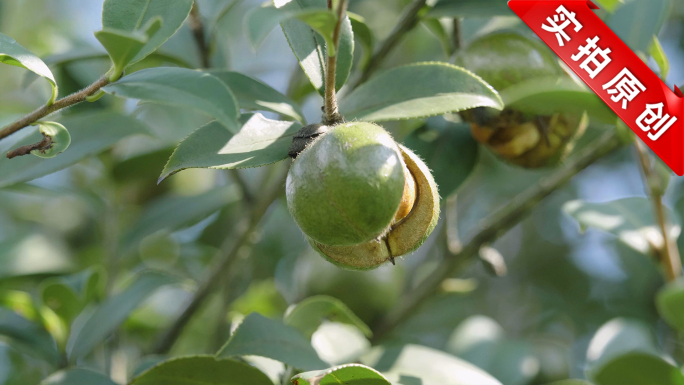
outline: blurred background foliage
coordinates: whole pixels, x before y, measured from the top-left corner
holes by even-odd
[[[42,342],[51,338],[68,352],[90,348],[71,338],[95,312],[102,312],[91,353],[77,359],[78,365],[106,372],[119,384],[165,357],[145,354],[183,309],[227,237],[241,222],[255,197],[244,194],[225,170],[186,170],[157,185],[157,179],[175,145],[209,119],[191,110],[107,97],[95,103],[80,104],[62,112],[66,119],[98,110],[114,110],[134,116],[149,132],[127,137],[71,167],[26,183],[12,183],[12,167],[0,166],[0,384],[35,384],[61,366],[64,358]],[[334,364],[355,361],[362,355],[380,371],[389,370],[402,346],[415,343],[452,354],[481,367],[506,385],[542,384],[568,378],[584,378],[614,351],[655,351],[684,361],[683,341],[659,318],[653,298],[664,283],[657,264],[614,236],[589,227],[585,232],[562,208],[569,201],[603,202],[646,195],[633,148],[625,148],[593,165],[536,207],[530,216],[491,245],[506,263],[506,275],[496,277],[481,263],[467,266],[382,341],[385,353],[369,352],[370,342],[355,330],[338,331],[334,322],[314,334],[313,344],[321,358]],[[552,170],[527,170],[506,164],[476,145],[466,127],[444,130],[458,118],[448,116],[384,124],[394,135],[430,161],[446,204],[439,226],[425,246],[397,263],[368,272],[344,271],[314,254],[288,213],[284,198],[274,202],[251,237],[251,244],[240,249],[228,276],[193,318],[167,356],[215,353],[229,337],[232,326],[252,312],[281,319],[288,306],[316,294],[337,297],[367,324],[373,326],[433,269],[446,252],[441,235],[449,217],[449,231],[467,240],[482,219]],[[106,72],[110,63],[92,34],[101,27],[102,0],[0,0],[0,30],[43,58],[54,72],[63,95],[79,90]],[[308,122],[319,120],[322,100],[310,88],[279,29],[270,34],[256,53],[243,35],[244,14],[260,1],[240,0],[218,19],[231,0],[199,0],[199,7],[213,42],[212,65],[248,74],[301,102]],[[409,32],[381,64],[385,69],[419,61],[451,61],[455,50],[451,19],[462,15],[460,35],[464,45],[483,34],[502,29],[527,32],[520,20],[503,9],[505,1],[441,1],[424,21]],[[667,84],[684,84],[684,3],[680,0],[625,0],[614,13],[599,12],[632,48],[647,54],[653,35],[657,35],[672,65]],[[49,96],[49,88],[19,68],[5,66],[0,69],[0,126],[31,111]],[[376,43],[388,37],[408,1],[351,0],[349,10],[365,18]],[[201,66],[198,50],[187,23],[156,54],[135,66],[134,70],[159,65]],[[253,194],[259,194],[260,181],[286,166],[285,162],[267,167],[238,171]],[[684,215],[684,197],[680,179],[672,177],[665,202],[678,216]],[[253,364],[277,374],[280,367],[269,360],[253,358]],[[593,121],[579,148],[604,127]],[[122,301],[103,310],[102,301],[113,296]],[[5,151],[24,134],[0,142]],[[363,59],[364,47],[357,40],[355,61]],[[449,194],[468,176],[456,194]]]

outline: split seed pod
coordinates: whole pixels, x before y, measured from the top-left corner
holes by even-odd
[[[576,138],[582,135],[588,123],[586,116],[575,116],[561,113],[545,116],[529,116],[520,111],[508,108],[499,113],[491,109],[478,108],[460,113],[462,117],[471,124],[471,131],[475,139],[486,146],[500,157],[516,165],[529,168],[535,168],[556,165],[569,153]],[[567,73],[562,69],[551,51],[541,43],[518,34],[506,32],[487,35],[474,41],[458,55],[456,63],[475,73],[499,91],[525,81],[553,77],[568,77]]]
[[[419,247],[435,228],[439,214],[439,198],[437,187],[427,166],[408,149],[395,143],[391,136],[381,127],[374,124],[353,122],[342,124],[330,128],[311,142],[294,161],[288,174],[286,191],[288,206],[296,222],[305,234],[314,248],[329,261],[342,267],[361,270],[374,268],[396,257],[410,253]]]

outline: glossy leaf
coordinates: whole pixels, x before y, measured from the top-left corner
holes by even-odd
[[[27,69],[35,74],[44,78],[51,84],[52,90],[52,95],[47,104],[50,105],[54,102],[58,94],[58,88],[54,76],[48,67],[44,62],[31,52],[23,47],[10,37],[0,33],[0,63],[2,63]]]
[[[330,366],[320,359],[308,340],[298,331],[280,321],[269,319],[257,313],[252,313],[245,318],[235,331],[229,340],[220,350],[217,354],[218,357],[228,357],[246,355],[255,355],[273,359],[292,366],[298,369],[310,371],[322,369]]]
[[[408,376],[420,378],[423,385],[502,385],[499,381],[479,368],[461,359],[427,347],[415,345],[405,345],[387,373],[397,376]]]
[[[312,84],[320,94],[324,95],[324,80],[326,61],[326,50],[323,38],[318,34],[314,33],[310,26],[300,20],[290,19],[281,23],[282,29],[290,45],[302,68]],[[354,40],[350,19],[346,17],[342,24],[337,57],[336,80],[336,90],[340,89],[346,82],[349,76],[353,62]],[[312,9],[327,9],[327,0],[276,0],[275,7],[290,12],[297,12]]]
[[[89,156],[96,155],[125,137],[136,134],[147,134],[147,129],[136,119],[111,112],[101,112],[99,113],[88,113],[63,118],[59,121],[68,128],[72,141],[68,151],[53,159],[41,159],[37,157],[25,156],[9,160],[4,157],[0,157],[0,188],[23,182],[29,181],[52,173],[68,167]],[[15,147],[39,142],[43,137],[35,132],[16,143]]]
[[[231,71],[216,70],[209,73],[223,81],[230,88],[237,100],[239,107],[246,110],[259,110],[275,112],[292,118],[301,122],[303,121],[303,113],[299,107],[293,100],[258,80],[239,73]]]
[[[227,359],[218,359],[213,356],[188,356],[171,359],[160,363],[143,372],[131,381],[129,385],[253,385],[273,385],[272,381],[261,371],[245,363]]]
[[[162,22],[161,28],[150,38],[134,57],[129,64],[137,63],[152,53],[171,37],[180,28],[190,12],[194,0],[105,0],[103,7],[102,19],[103,29],[108,30],[117,30],[132,33],[140,29],[155,18],[161,18]]]
[[[593,377],[597,385],[642,385],[646,384],[653,385],[684,385],[684,375],[680,369],[674,366],[657,356],[641,353],[633,353],[621,356],[613,360],[600,369]]]
[[[475,17],[512,16],[516,16],[507,5],[507,0],[439,0],[431,10],[427,13],[427,17]]]
[[[190,226],[204,219],[228,204],[239,201],[241,197],[235,186],[215,188],[205,193],[194,196],[164,197],[147,205],[147,208],[125,234],[122,242],[125,249],[134,247],[146,237],[162,230],[166,230],[172,232],[184,226]],[[225,131],[224,127],[218,126],[221,130]]]
[[[621,242],[641,253],[646,254],[650,253],[652,245],[658,246],[662,244],[662,238],[659,227],[655,224],[650,201],[645,198],[626,198],[604,203],[592,203],[580,201],[572,201],[565,204],[563,210],[579,222],[581,229],[592,227],[605,231],[617,236]],[[669,209],[665,211],[671,224],[670,235],[675,239],[679,236],[681,229],[678,217]]]
[[[350,20],[354,37],[361,43],[363,50],[363,54],[359,61],[362,68],[365,67],[373,54],[375,44],[373,32],[366,23],[366,19],[357,14],[350,12],[346,12]]]
[[[671,6],[670,0],[652,0],[647,2],[641,1],[631,1],[627,2],[616,10],[606,21],[607,26],[621,38],[632,50],[646,53],[652,41],[653,36],[658,34],[664,23]]]
[[[53,364],[59,363],[60,354],[53,338],[43,326],[35,323],[4,307],[0,307],[0,335],[8,337],[28,347]]]
[[[87,355],[121,324],[127,319],[130,313],[134,310],[150,295],[160,287],[176,282],[174,278],[163,274],[151,272],[141,274],[122,292],[101,303],[94,311],[80,329],[72,333],[67,344],[67,352],[72,362]]]
[[[115,385],[117,384],[104,374],[89,369],[79,368],[72,368],[74,369],[62,370],[54,373],[42,381],[39,385],[82,385]]]
[[[446,198],[456,191],[466,180],[477,164],[479,146],[472,136],[467,124],[454,124],[445,121],[441,124],[432,124],[429,119],[426,125],[416,130],[404,140],[404,144],[422,158],[432,173],[439,188],[440,196]]]
[[[162,67],[142,70],[127,76],[118,81],[103,88],[105,92],[118,96],[195,109],[213,117],[232,132],[238,132],[238,126],[237,120],[240,115],[236,100],[231,91],[224,83],[210,74],[187,69]]]
[[[657,64],[660,70],[660,75],[662,79],[666,79],[670,71],[670,65],[669,60],[657,36],[653,36],[652,42],[649,48],[649,53],[653,58]]]
[[[372,78],[344,98],[340,103],[341,114],[348,120],[379,121],[420,118],[479,107],[503,108],[503,104],[497,92],[478,77],[463,69],[446,63],[432,62],[425,62],[394,68]]]
[[[507,88],[500,93],[506,107],[515,109],[531,115],[550,115],[554,113],[567,113],[580,115],[586,111],[590,117],[595,118],[604,123],[613,124],[617,118],[614,112],[594,93],[570,79],[564,78],[538,78],[525,81]]]
[[[602,366],[607,362],[626,353],[637,352],[656,354],[657,350],[654,338],[647,324],[636,320],[631,320],[619,318],[610,321],[601,326],[597,331],[590,342],[587,351],[586,358],[588,371],[592,371]]]
[[[315,371],[302,373],[292,378],[292,383],[298,385],[391,385],[391,383],[380,373],[373,369],[363,365],[357,364],[349,364],[328,369],[321,371]]]
[[[95,36],[107,51],[112,61],[116,75],[119,76],[124,70],[135,58],[138,53],[143,49],[146,44],[159,30],[162,26],[162,21],[161,17],[156,17],[148,21],[147,25],[143,26],[141,30],[126,31],[108,28],[95,32]]]
[[[255,49],[258,49],[261,44],[268,34],[277,26],[284,21],[292,19],[297,19],[307,24],[312,29],[320,34],[326,42],[326,47],[333,47],[333,42],[332,38],[334,27],[337,21],[337,17],[332,10],[324,9],[304,9],[297,11],[289,11],[283,8],[265,7],[260,7],[252,10],[246,17],[245,25],[248,38]],[[335,56],[334,49],[330,49],[327,53],[331,56]]]
[[[370,337],[372,334],[369,327],[360,319],[341,301],[332,297],[326,296],[314,296],[306,299],[288,309],[284,317],[284,322],[289,325],[301,331],[305,336],[310,337],[319,327],[324,320],[342,323],[352,325],[356,327],[366,335]]]
[[[301,125],[295,122],[276,121],[268,119],[257,113],[253,115],[244,117],[245,122],[239,133],[232,135],[215,122],[209,124],[197,130],[181,143],[169,160],[160,177],[160,181],[177,172],[189,168],[236,169],[262,166],[286,159],[294,135],[301,129]]]
[[[684,278],[679,278],[678,280],[669,283],[661,289],[656,298],[656,302],[659,313],[670,326],[684,332]]]

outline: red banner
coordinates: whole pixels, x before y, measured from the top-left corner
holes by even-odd
[[[508,5],[648,146],[679,176],[684,175],[684,106],[682,93],[676,86],[673,92],[592,10],[599,8],[589,0],[509,0]]]

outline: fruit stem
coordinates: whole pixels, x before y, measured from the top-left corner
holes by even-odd
[[[339,0],[337,11],[337,22],[333,32],[334,56],[328,55],[326,67],[325,92],[324,99],[325,103],[324,110],[324,119],[323,123],[327,125],[332,125],[340,123],[343,119],[339,112],[336,94],[336,68],[341,26],[344,20],[347,6],[347,0]],[[328,1],[328,7],[332,10],[332,1]],[[328,52],[332,51],[328,48]]]

